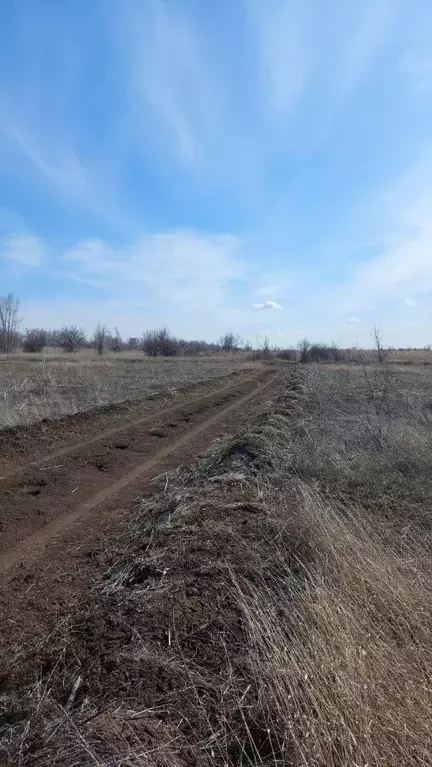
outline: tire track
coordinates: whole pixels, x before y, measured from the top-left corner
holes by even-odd
[[[187,430],[168,445],[151,454],[146,460],[140,462],[116,480],[98,490],[76,504],[72,509],[58,514],[49,522],[39,529],[22,538],[0,556],[0,569],[5,570],[21,562],[27,562],[38,556],[52,539],[63,536],[69,528],[90,515],[104,504],[108,504],[124,490],[133,488],[136,495],[138,488],[134,487],[155,472],[153,471],[168,459],[173,457],[197,438],[205,433],[210,433],[212,428],[235,410],[241,408],[274,384],[280,373],[273,373],[269,376],[266,371],[264,384],[256,376],[247,380],[248,384],[255,384],[254,388],[247,393],[236,397],[232,403],[218,408],[215,412]],[[106,430],[103,435],[62,451],[61,455],[69,454],[107,438],[127,431],[124,426],[119,429]],[[238,383],[235,387],[229,386],[195,400],[188,405],[192,408],[197,404],[210,399],[215,399],[216,395],[228,395],[240,387]],[[185,404],[163,410],[159,415],[172,415],[174,411],[184,409]],[[146,422],[151,418],[145,418],[133,425],[134,429]],[[50,460],[60,457],[58,451],[49,454]],[[155,418],[156,414],[152,414],[151,419]]]
[[[25,464],[13,465],[0,471],[0,481],[14,477],[28,470],[29,465],[36,466],[43,463],[47,464],[74,452],[103,441],[126,431],[131,427],[141,426],[153,420],[157,420],[166,416],[173,415],[186,405],[183,400],[172,405],[163,407],[156,410],[150,410],[143,416],[133,419],[129,419],[117,426],[106,429],[100,430],[93,436],[44,454],[33,461],[29,458]],[[260,377],[256,374],[226,385],[201,395],[191,397],[190,402],[191,406],[199,405],[231,391],[235,392],[242,384],[252,382]],[[92,410],[87,417],[92,418]],[[68,416],[67,419],[73,419],[73,416]],[[18,432],[22,427],[17,427]],[[79,413],[80,418],[83,413]]]

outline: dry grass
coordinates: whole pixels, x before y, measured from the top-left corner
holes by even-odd
[[[381,765],[430,765],[432,757],[431,633],[432,627],[432,590],[430,582],[430,550],[415,538],[382,542],[373,527],[358,521],[358,510],[353,514],[325,503],[319,495],[303,488],[303,510],[310,529],[310,543],[314,551],[313,562],[298,564],[305,583],[297,590],[294,606],[292,593],[288,596],[277,582],[254,589],[247,588],[239,593],[240,603],[247,616],[252,656],[270,721],[274,723],[278,740],[290,744],[291,755],[288,764],[316,766]],[[292,606],[290,622],[280,622],[280,610]]]
[[[106,576],[80,629],[79,641],[69,638],[51,651],[59,664],[44,685],[50,689],[23,720],[5,729],[7,764],[126,765],[133,767],[283,767],[393,767],[432,764],[432,659],[431,510],[432,488],[431,381],[429,369],[334,369],[321,366],[293,373],[289,383],[254,418],[248,431],[220,442],[196,465],[162,478],[159,498],[143,498],[139,523],[134,533],[134,553]],[[87,692],[69,706],[57,702],[68,699],[79,675]],[[114,627],[129,630],[105,650],[104,638]],[[88,635],[103,653],[104,660],[85,653]],[[37,754],[29,754],[26,745],[38,738]]]
[[[166,390],[171,390],[193,383],[224,375],[246,365],[242,355],[228,355],[188,358],[148,358],[139,352],[126,352],[119,354],[107,354],[99,358],[91,349],[69,355],[50,350],[45,354],[18,354],[0,358],[0,428],[36,421],[45,418],[53,418],[86,410],[102,405],[120,402]]]

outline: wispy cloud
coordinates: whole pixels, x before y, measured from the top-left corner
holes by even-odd
[[[270,296],[287,296],[294,283],[295,279],[292,269],[276,269],[259,275],[259,281],[258,285],[255,289],[255,294],[258,298],[269,299]]]
[[[408,294],[406,305],[413,306],[418,297],[432,290],[432,195],[430,191],[432,182],[432,155],[426,151],[421,162],[415,164],[379,201],[383,223],[382,243],[377,255],[362,262],[354,267],[350,284],[344,286],[343,292],[348,305],[361,307],[368,300],[404,300]],[[376,216],[377,199],[375,200],[371,216]]]
[[[129,291],[143,290],[143,298],[157,303],[162,302],[179,307],[186,311],[201,309],[208,311],[226,302],[233,283],[246,279],[250,272],[250,267],[242,252],[242,242],[239,238],[227,235],[206,235],[190,231],[148,235],[128,247],[118,250],[111,248],[100,240],[92,240],[79,243],[63,256],[70,272],[72,263],[78,276],[102,281],[105,285],[118,291],[121,285]]]
[[[167,139],[167,144],[184,162],[193,164],[200,159],[210,132],[215,130],[218,117],[217,102],[218,96],[216,86],[206,65],[205,33],[199,29],[193,17],[181,12],[178,6],[157,0],[147,0],[140,4],[132,3],[126,11],[122,8],[120,22],[121,38],[131,101],[130,108],[139,118],[140,127],[146,130],[145,124],[153,113],[153,119]]]
[[[415,299],[409,298],[405,298],[403,302],[406,307],[414,307],[419,305],[419,302]]]
[[[24,233],[17,233],[5,238],[1,244],[0,249],[0,257],[17,262],[29,267],[35,267],[41,265],[47,253],[47,249],[42,240],[33,235]]]
[[[286,116],[293,107],[305,84],[307,73],[307,59],[302,38],[302,30],[301,17],[296,12],[294,4],[277,0],[270,0],[264,3],[259,0],[246,0],[245,5],[251,26],[254,31],[264,90],[269,107],[275,116]]]
[[[348,38],[348,43],[345,55],[344,69],[341,76],[342,90],[350,90],[365,74],[372,64],[380,49],[388,38],[392,24],[397,14],[400,4],[400,0],[368,0],[355,7],[360,11],[359,16],[354,14],[355,29],[353,35]]]

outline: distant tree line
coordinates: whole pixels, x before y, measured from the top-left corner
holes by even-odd
[[[88,337],[83,329],[77,325],[66,325],[59,329],[49,330],[42,328],[27,328],[21,333],[19,329],[22,321],[19,315],[19,299],[11,292],[8,296],[0,297],[0,353],[8,354],[18,349],[30,354],[39,353],[46,347],[58,348],[68,353],[72,353],[84,348],[93,348],[100,357],[107,352],[119,353],[126,350],[141,351],[152,357],[196,356],[200,354],[210,354],[224,352],[229,353],[248,348],[239,335],[228,330],[217,343],[210,343],[203,340],[188,340],[176,337],[165,327],[145,331],[140,337],[130,337],[124,340],[116,326],[112,332],[105,324],[98,323],[92,335]]]
[[[7,296],[0,297],[0,353],[8,354],[19,348],[28,354],[41,352],[45,347],[53,347],[61,349],[67,353],[72,353],[84,348],[93,348],[100,357],[107,352],[120,353],[125,350],[140,351],[150,357],[196,356],[205,354],[246,352],[250,359],[271,361],[276,359],[306,363],[330,363],[347,359],[354,361],[353,355],[356,350],[341,350],[336,344],[312,343],[305,337],[298,343],[296,348],[285,348],[271,347],[267,336],[259,336],[255,348],[231,330],[225,332],[217,342],[210,343],[203,340],[187,340],[174,336],[166,326],[156,329],[147,330],[140,336],[123,339],[117,327],[110,331],[106,325],[99,322],[90,338],[83,329],[76,325],[66,325],[59,329],[28,328],[20,332],[19,298],[10,292]],[[374,349],[372,358],[381,363],[385,361],[389,350],[384,347],[382,328],[375,326],[372,335]]]

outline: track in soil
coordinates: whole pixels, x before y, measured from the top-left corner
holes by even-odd
[[[0,570],[8,569],[22,562],[26,564],[43,553],[50,542],[68,536],[68,530],[80,521],[80,528],[97,511],[96,527],[104,526],[116,509],[115,500],[123,505],[142,491],[142,482],[151,478],[160,469],[167,469],[179,464],[204,447],[216,436],[235,410],[241,411],[245,405],[273,383],[278,374],[266,369],[257,374],[199,396],[187,396],[179,403],[145,415],[130,422],[117,425],[87,436],[84,440],[77,440],[77,433],[72,429],[76,443],[71,446],[65,445],[43,457],[36,454],[25,456],[25,463],[4,466],[0,483],[1,524],[3,528],[0,545]],[[87,530],[83,528],[81,534],[85,537]],[[59,428],[64,430],[64,424],[60,423]]]

